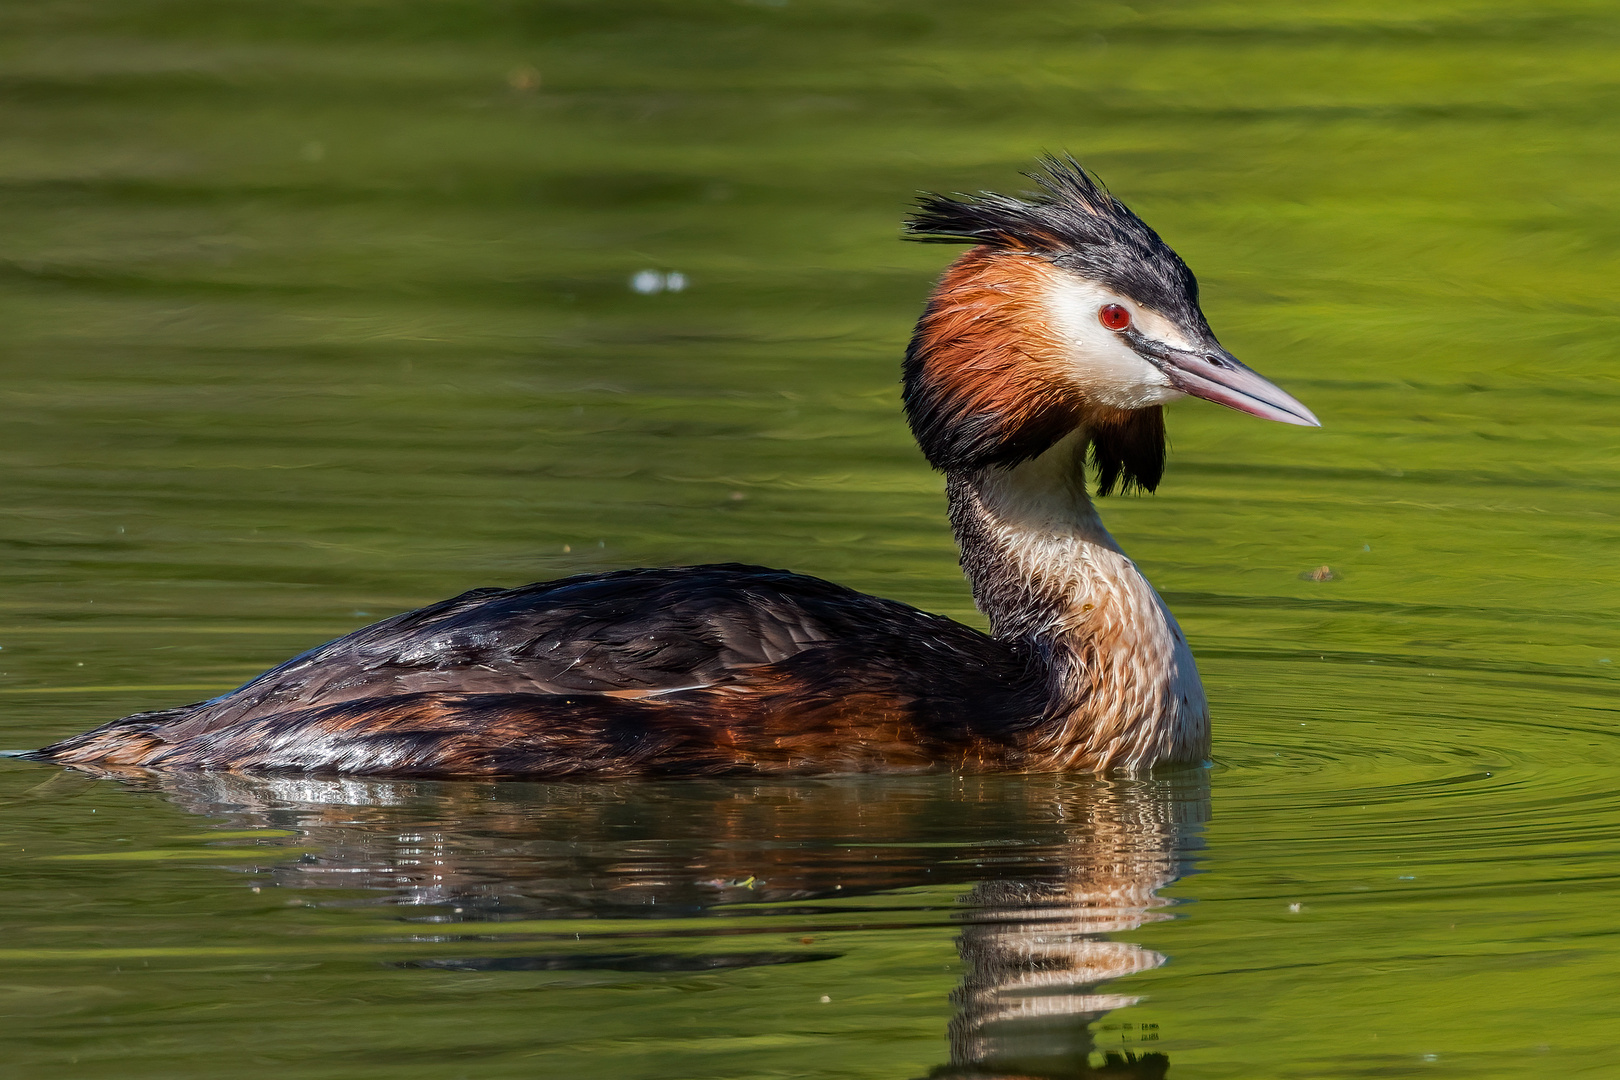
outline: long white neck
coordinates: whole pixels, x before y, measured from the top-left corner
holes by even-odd
[[[1085,434],[1077,431],[1037,458],[1011,468],[992,467],[948,476],[951,518],[976,602],[998,638],[1027,646],[1046,668],[1048,697],[1045,719],[1027,750],[1046,768],[1138,769],[1163,761],[1202,761],[1209,753],[1208,711],[1203,689],[1183,633],[1156,592],[1103,526],[1085,490]]]

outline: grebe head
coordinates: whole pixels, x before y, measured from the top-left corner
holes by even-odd
[[[1037,456],[1080,427],[1088,431],[1101,492],[1133,486],[1153,490],[1162,474],[1165,453],[1161,404],[1189,394],[1267,419],[1305,426],[1320,426],[1306,406],[1241,363],[1220,345],[1201,311],[1195,275],[1161,238],[1071,158],[1045,158],[1042,170],[1028,174],[1041,189],[1021,199],[992,193],[954,198],[927,194],[906,226],[908,240],[977,245],[948,268],[915,331],[905,365],[905,403],[913,432],[933,466],[947,471],[1013,465]]]

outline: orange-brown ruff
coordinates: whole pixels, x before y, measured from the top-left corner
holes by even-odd
[[[37,751],[39,759],[118,768],[281,769],[402,775],[610,776],[949,769],[1100,770],[1202,760],[1210,744],[1206,702],[1186,640],[1162,601],[1101,525],[1085,486],[1088,458],[1100,491],[1155,488],[1164,470],[1163,402],[1191,394],[1275,421],[1315,425],[1306,407],[1229,356],[1203,320],[1193,275],[1161,239],[1072,160],[1047,160],[1032,198],[927,196],[909,225],[913,239],[975,245],[947,270],[918,325],[904,367],[906,416],[927,459],[946,474],[950,516],[977,604],[990,620],[991,635],[901,604],[786,571],[731,564],[593,574],[510,589],[482,589],[369,626],[307,652],[218,699],[119,720]]]

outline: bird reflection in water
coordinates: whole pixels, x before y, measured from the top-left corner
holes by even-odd
[[[1084,805],[1068,808],[1069,836],[1050,875],[1007,877],[981,881],[966,896],[965,927],[956,942],[965,973],[951,1000],[959,1009],[950,1024],[951,1065],[931,1072],[931,1077],[1084,1078],[1157,1078],[1166,1076],[1170,1061],[1161,1053],[1107,1052],[1098,1064],[1092,1025],[1106,1013],[1137,1003],[1135,996],[1099,991],[1106,982],[1163,965],[1165,955],[1106,935],[1134,930],[1146,922],[1168,918],[1157,892],[1184,874],[1208,808],[1201,770],[1192,783],[1132,782],[1090,785]]]
[[[474,940],[494,940],[500,922],[519,919],[716,917],[743,913],[737,903],[773,905],[749,913],[828,913],[795,903],[837,898],[847,902],[914,886],[967,885],[956,919],[963,974],[949,1028],[950,1060],[927,1075],[938,1078],[1159,1078],[1170,1068],[1164,1054],[1099,1050],[1093,1027],[1102,1016],[1138,1000],[1105,987],[1112,980],[1162,965],[1165,956],[1115,936],[1168,916],[1158,891],[1188,871],[1208,809],[1207,777],[1201,768],[1151,778],[967,777],[850,778],[753,783],[726,781],[597,783],[437,782],[193,772],[139,777],[190,811],[228,819],[231,826],[291,830],[312,853],[265,867],[278,887],[346,890],[341,902],[415,906],[436,937],[454,923],[484,923]],[[734,930],[703,951],[582,951],[574,945],[540,953],[415,961],[409,966],[477,970],[702,970],[830,960],[842,955],[823,947],[742,951]]]

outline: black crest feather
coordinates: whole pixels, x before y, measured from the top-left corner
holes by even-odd
[[[1044,156],[1040,169],[1024,174],[1040,187],[1020,198],[984,191],[976,195],[925,193],[905,225],[905,239],[929,243],[969,243],[1042,254],[1082,276],[1103,283],[1142,304],[1198,326],[1206,326],[1199,308],[1197,280],[1178,254],[1072,156]]]

